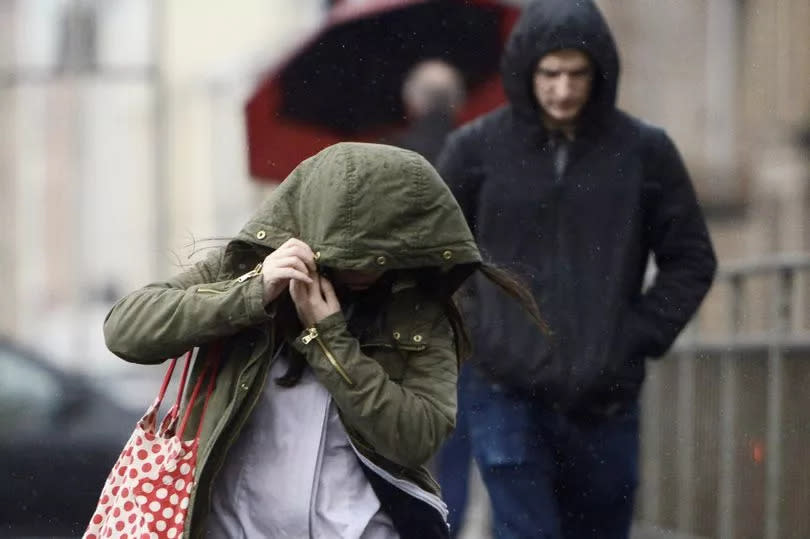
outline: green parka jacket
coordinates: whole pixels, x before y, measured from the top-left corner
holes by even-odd
[[[267,384],[273,350],[278,339],[274,305],[264,305],[260,263],[267,254],[293,236],[311,245],[319,264],[332,268],[401,270],[435,267],[442,295],[451,293],[481,262],[480,255],[457,202],[431,165],[417,154],[388,146],[342,142],[301,163],[275,191],[234,239],[170,281],[151,284],[121,299],[105,318],[104,331],[108,349],[127,361],[152,365],[196,347],[200,348],[188,385],[192,388],[202,370],[211,342],[222,343],[222,363],[202,428],[196,473],[197,483],[192,497],[184,536],[200,537],[209,509],[213,480]],[[436,494],[439,488],[423,466],[455,426],[458,357],[452,331],[440,301],[410,280],[395,281],[379,332],[359,341],[349,332],[342,313],[335,313],[301,334],[292,345],[305,356],[316,376],[332,395],[353,445],[375,464]],[[196,432],[203,400],[198,398],[185,433]]]

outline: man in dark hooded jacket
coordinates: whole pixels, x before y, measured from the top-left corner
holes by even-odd
[[[545,0],[529,2],[511,35],[502,61],[503,83],[510,103],[452,133],[438,161],[439,171],[452,188],[483,251],[497,263],[509,266],[530,279],[535,296],[552,331],[544,336],[518,311],[484,285],[477,286],[476,368],[461,403],[468,407],[471,442],[493,503],[495,531],[498,537],[597,537],[601,539],[628,536],[638,475],[638,397],[645,374],[645,358],[664,354],[708,292],[717,262],[689,176],[675,147],[666,133],[615,108],[619,68],[618,54],[611,33],[597,7],[589,0]],[[658,273],[647,290],[642,287],[649,256],[653,254]]]

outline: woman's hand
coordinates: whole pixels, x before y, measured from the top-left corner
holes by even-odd
[[[314,254],[307,244],[295,238],[291,238],[264,259],[262,267],[263,297],[265,305],[275,300],[290,283],[298,282],[304,285],[310,285],[314,282],[312,277],[317,275],[314,259]]]
[[[328,316],[340,311],[341,307],[332,284],[329,280],[321,276],[315,276],[311,284],[298,280],[289,280],[289,287],[290,293],[295,305],[299,318],[303,325],[308,328],[313,326]]]

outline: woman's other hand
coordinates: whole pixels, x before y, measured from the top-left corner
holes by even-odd
[[[341,307],[333,286],[329,280],[322,276],[316,276],[311,284],[298,280],[289,280],[290,293],[295,305],[300,320],[305,327],[309,328],[329,316],[340,311]]]
[[[295,238],[291,238],[265,258],[262,265],[263,297],[264,303],[267,304],[275,300],[290,283],[297,282],[308,286],[314,283],[312,276],[317,275],[314,259],[314,254],[307,244]]]

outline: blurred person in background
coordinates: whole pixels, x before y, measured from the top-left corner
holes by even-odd
[[[638,477],[639,395],[645,375],[645,358],[664,354],[701,302],[710,287],[716,267],[714,251],[690,179],[676,148],[665,132],[615,108],[619,70],[618,53],[607,24],[593,1],[538,0],[528,3],[510,37],[502,62],[503,82],[510,104],[452,132],[438,161],[439,172],[450,185],[483,252],[499,263],[517,268],[530,279],[535,297],[552,330],[548,337],[529,325],[525,317],[481,283],[476,289],[477,329],[471,377],[460,402],[467,410],[472,448],[493,504],[493,523],[497,538],[624,538],[629,534]],[[643,291],[643,280],[650,255],[654,256],[658,274],[650,287]]]
[[[409,71],[404,80],[402,88],[402,99],[407,114],[408,127],[392,138],[391,144],[417,152],[424,156],[429,162],[434,163],[441,149],[446,137],[454,127],[457,112],[465,102],[465,87],[462,75],[456,68],[440,59],[429,59],[418,63]]]
[[[185,272],[165,282],[151,284],[126,296],[113,307],[103,327],[109,349],[130,362],[154,364],[194,347],[223,342],[223,360],[202,426],[195,484],[184,537],[252,537],[430,538],[447,537],[446,510],[434,480],[424,466],[451,431],[455,422],[457,369],[468,348],[468,336],[451,295],[476,270],[495,280],[510,296],[521,297],[539,324],[540,318],[530,293],[482,260],[462,213],[444,182],[425,159],[411,151],[378,144],[340,143],[301,163],[271,195],[237,237]],[[188,386],[194,387],[206,361],[196,361]],[[187,432],[197,431],[202,406],[194,409]]]

